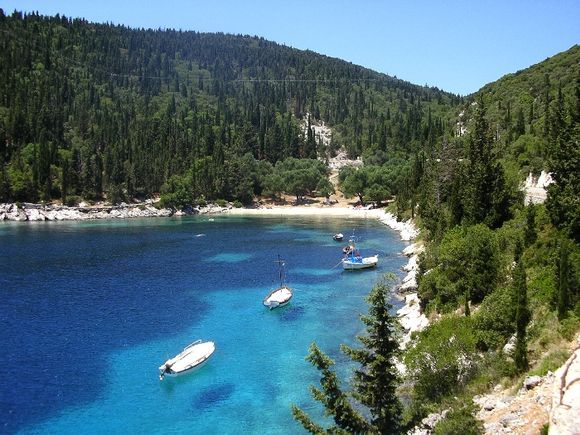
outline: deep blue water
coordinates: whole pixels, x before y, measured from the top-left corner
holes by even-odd
[[[291,419],[290,405],[294,402],[318,417],[322,413],[309,394],[308,385],[318,383],[319,375],[304,359],[313,340],[337,362],[337,370],[346,377],[351,367],[338,349],[340,343],[356,344],[355,336],[364,330],[358,316],[367,310],[363,298],[386,271],[398,272],[405,261],[398,235],[376,221],[317,218],[269,218],[219,216],[158,219],[46,223],[0,223],[0,239],[0,433],[301,433],[301,427]],[[197,338],[215,341],[217,349],[211,360],[195,373],[179,378],[158,379],[157,367]],[[335,231],[350,235],[354,228],[363,254],[380,253],[378,269],[346,273],[338,266],[342,245],[330,238]],[[270,312],[260,302],[277,283],[276,255],[286,258],[287,281],[295,292],[290,305]]]

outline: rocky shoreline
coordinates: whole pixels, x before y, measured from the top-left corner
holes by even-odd
[[[14,203],[6,203],[0,204],[0,221],[28,221],[32,222],[41,221],[55,221],[117,219],[121,219],[176,216],[215,213],[221,213],[232,206],[222,207],[215,205],[209,205],[205,207],[192,207],[183,211],[176,211],[171,209],[155,207],[153,201],[148,201],[136,204],[104,205],[106,204],[92,205],[82,204],[76,207],[72,207],[52,204]]]
[[[401,342],[401,347],[405,348],[408,344],[411,338],[412,333],[422,330],[429,325],[429,321],[425,315],[421,312],[420,303],[417,291],[417,281],[416,279],[419,267],[419,255],[424,252],[425,248],[422,242],[417,242],[408,246],[403,250],[402,254],[410,259],[402,269],[407,273],[396,290],[398,296],[404,299],[404,305],[397,312],[397,317],[403,329],[403,336]],[[378,216],[380,221],[391,228],[399,232],[402,240],[407,241],[412,241],[418,236],[419,231],[411,220],[405,221],[397,221],[396,217],[390,213],[384,213],[384,215]]]

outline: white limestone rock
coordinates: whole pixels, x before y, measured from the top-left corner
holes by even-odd
[[[566,363],[556,371],[552,392],[552,406],[550,417],[549,434],[580,434],[580,336],[577,340],[578,345]]]
[[[46,218],[43,212],[38,209],[34,208],[30,209],[26,209],[25,211],[27,218],[28,221],[44,221],[47,219]]]
[[[515,349],[516,343],[516,336],[517,335],[513,334],[503,348],[503,353],[507,355],[512,355]]]
[[[408,263],[404,266],[403,265],[403,270],[407,272],[416,271],[418,268],[418,255],[414,255],[409,258],[409,259]]]

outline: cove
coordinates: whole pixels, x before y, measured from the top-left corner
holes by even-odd
[[[367,310],[364,297],[385,272],[398,272],[406,261],[400,254],[405,245],[396,234],[376,220],[317,217],[194,217],[77,222],[17,223],[8,222],[0,224],[0,324],[2,328],[0,366],[3,385],[0,391],[0,420],[6,433],[151,433],[297,433],[303,429],[291,418],[290,405],[294,402],[316,416],[322,414],[308,393],[308,385],[318,383],[318,373],[304,359],[313,340],[337,362],[337,369],[344,379],[351,367],[339,350],[339,343],[356,344],[355,336],[364,330],[358,316]],[[218,349],[205,367],[185,377],[158,381],[157,366],[197,338],[215,341]],[[379,268],[360,272],[343,272],[338,265],[342,245],[331,238],[337,231],[349,236],[354,230],[362,252],[379,253]],[[286,261],[287,281],[295,291],[290,305],[270,312],[260,302],[277,281],[276,257],[279,253]]]

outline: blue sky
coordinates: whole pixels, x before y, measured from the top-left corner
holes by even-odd
[[[336,57],[421,85],[425,84],[463,95],[474,92],[487,83],[541,61],[580,42],[580,0],[429,1],[345,0],[324,1],[288,0],[283,2],[275,0],[164,0],[91,0],[13,0],[0,2],[0,6],[9,14],[14,10],[35,11],[48,15],[59,13],[72,17],[82,17],[91,21],[124,24],[131,27],[162,28],[255,35],[300,49],[309,49],[329,56]]]

